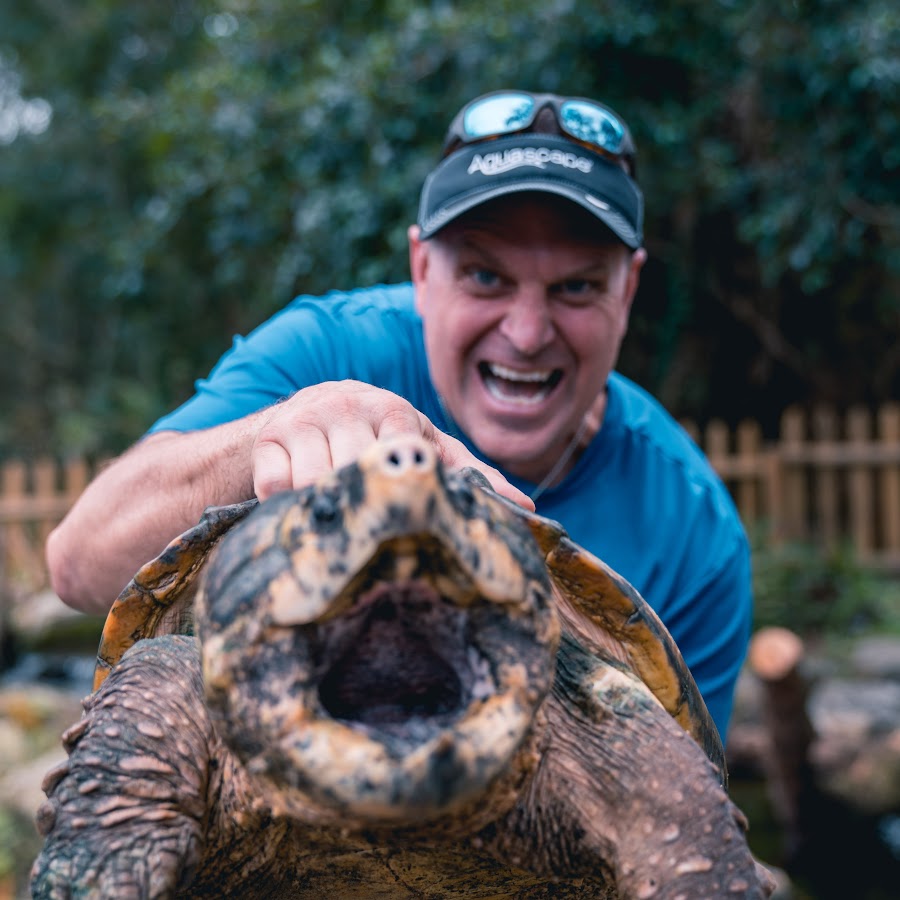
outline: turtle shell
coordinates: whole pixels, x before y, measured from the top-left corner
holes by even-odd
[[[574,612],[610,636],[621,649],[628,665],[646,685],[670,715],[693,737],[724,776],[725,768],[724,749],[717,730],[693,678],[674,640],[655,612],[630,583],[592,554],[572,541],[557,522],[534,515],[525,514],[538,545],[545,554],[546,564],[553,586]]]
[[[656,613],[629,582],[591,553],[570,539],[560,523],[527,511],[492,491],[486,478],[477,470],[467,469],[470,478],[526,519],[541,552],[567,624],[603,654],[608,654],[612,646],[620,651],[617,655],[646,685],[666,710],[698,743],[725,779],[725,753],[717,728],[677,645]],[[598,634],[605,636],[610,640],[597,639]]]
[[[509,507],[526,520],[542,555],[558,599],[561,618],[584,641],[604,657],[618,660],[637,675],[684,730],[695,739],[725,779],[724,750],[716,728],[681,653],[659,617],[631,585],[599,559],[571,540],[560,523],[526,511],[493,491],[482,474],[471,468],[464,473],[495,500]],[[191,634],[193,630],[192,606],[200,572],[208,556],[225,533],[257,505],[256,499],[232,505],[207,508],[198,524],[171,542],[160,556],[143,566],[113,604],[103,630],[94,677],[95,691],[125,652],[139,640],[169,633]]]
[[[254,499],[231,505],[207,508],[198,523],[169,543],[160,556],[145,564],[122,591],[110,609],[101,637],[93,679],[93,690],[97,690],[124,653],[139,640],[167,634],[193,634],[193,601],[198,584],[197,579],[209,554],[231,527],[258,505],[258,500]]]

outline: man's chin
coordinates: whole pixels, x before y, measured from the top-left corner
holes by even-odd
[[[546,451],[544,441],[537,439],[533,433],[524,433],[517,431],[491,429],[491,433],[482,436],[480,441],[478,435],[473,436],[473,441],[478,449],[492,464],[513,475],[536,483],[540,481],[554,462]]]

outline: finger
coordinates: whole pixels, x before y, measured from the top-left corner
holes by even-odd
[[[251,467],[254,491],[260,501],[264,501],[274,494],[291,488],[293,483],[291,459],[287,449],[282,445],[274,441],[261,440],[255,443],[251,452]]]
[[[269,435],[258,437],[251,452],[251,465],[256,495],[262,501],[279,492],[299,488],[311,483],[332,468],[328,442],[320,429],[314,426],[304,426],[290,430],[268,428]]]
[[[404,401],[403,403],[394,405],[383,411],[379,420],[374,423],[377,436],[379,440],[386,440],[396,437],[411,435],[419,436],[433,442],[437,431],[429,418]]]
[[[470,466],[484,474],[495,491],[530,512],[536,510],[532,499],[509,482],[500,471],[477,458],[458,440],[435,429],[433,441],[445,466],[451,469],[457,469]]]
[[[368,419],[357,418],[344,421],[329,429],[327,436],[332,466],[337,469],[354,462],[378,439],[375,427]]]
[[[311,484],[335,467],[332,457],[331,448],[327,435],[317,426],[305,425],[291,430],[284,438],[291,459],[292,487],[296,489]]]

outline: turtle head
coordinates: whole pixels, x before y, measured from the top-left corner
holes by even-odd
[[[355,464],[332,473],[312,487],[270,498],[225,537],[207,566],[197,603],[197,632],[201,639],[207,700],[222,737],[247,768],[274,810],[310,822],[403,825],[477,813],[487,820],[503,811],[530,764],[540,707],[553,679],[559,630],[543,559],[525,521],[466,474],[445,471],[429,443],[406,438],[375,445]]]

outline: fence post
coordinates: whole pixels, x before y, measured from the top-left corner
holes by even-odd
[[[871,557],[874,547],[874,500],[871,468],[864,462],[864,453],[871,435],[870,416],[868,410],[856,406],[847,413],[848,442],[855,460],[851,465],[849,471],[849,524],[853,545],[857,555],[862,559]]]
[[[816,532],[827,550],[834,550],[840,538],[839,517],[839,497],[837,472],[830,464],[821,464],[813,466],[813,495]],[[812,433],[816,448],[829,450],[835,447],[838,435],[837,417],[833,409],[823,407],[819,407],[814,410],[812,420]]]
[[[748,526],[760,518],[758,498],[759,467],[761,447],[761,430],[759,424],[750,420],[739,422],[736,438],[736,447],[738,463],[739,478],[736,490],[737,504],[743,520]]]
[[[708,424],[705,434],[704,447],[710,462],[715,469],[720,472],[727,471],[729,448],[729,432],[725,423],[720,420],[713,420]]]
[[[796,540],[807,537],[806,510],[806,479],[802,461],[805,442],[805,416],[799,408],[790,408],[782,415],[781,428],[782,444],[785,452],[783,480],[783,519],[786,538]]]
[[[878,430],[881,441],[886,450],[893,450],[893,458],[888,454],[880,471],[880,482],[878,494],[881,504],[881,523],[885,553],[894,564],[900,561],[900,404],[892,403],[881,407],[878,413]]]
[[[57,466],[54,460],[45,458],[35,461],[33,469],[33,495],[40,499],[51,500],[58,495],[56,478],[57,474]],[[53,521],[45,517],[37,525],[37,549],[40,555],[41,565],[43,565],[45,542],[53,526]]]
[[[88,463],[82,458],[75,458],[67,461],[64,466],[63,475],[63,487],[64,493],[69,503],[73,504],[87,485],[89,477]]]
[[[782,544],[787,538],[787,527],[785,521],[784,502],[784,462],[782,456],[777,447],[773,447],[765,452],[763,460],[763,469],[765,500],[765,506],[769,521],[769,528],[772,542],[777,545]]]
[[[20,521],[11,521],[3,524],[5,535],[3,550],[5,557],[5,571],[9,577],[15,575],[14,566],[20,563],[27,567],[33,562],[33,552],[29,541],[25,524]],[[25,502],[27,494],[27,468],[22,460],[10,460],[3,465],[0,481],[3,497],[13,502]]]

